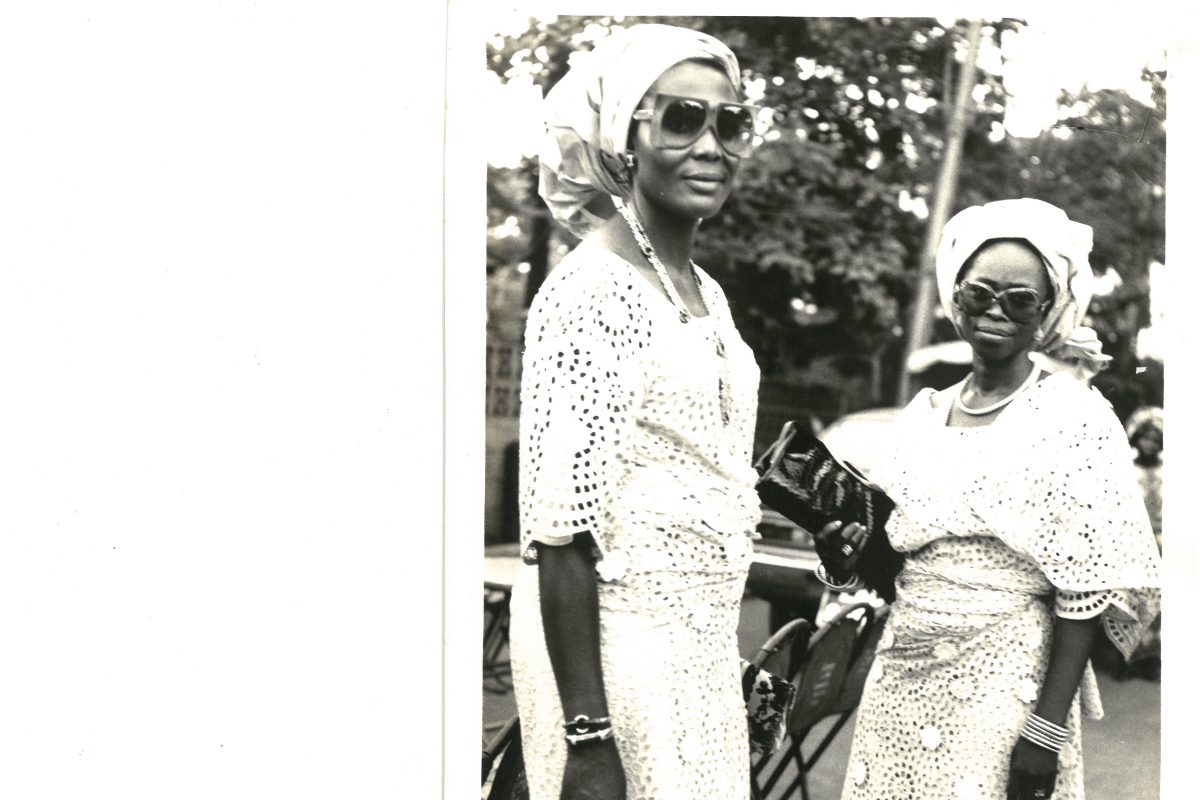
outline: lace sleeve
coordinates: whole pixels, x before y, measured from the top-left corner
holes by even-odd
[[[602,523],[602,506],[613,481],[619,455],[631,429],[642,386],[634,336],[637,325],[617,285],[600,274],[592,275],[587,263],[569,275],[552,275],[531,308],[525,336],[521,394],[520,441],[520,506],[523,553],[528,561],[535,557],[532,541],[561,546],[580,533],[595,532]]]
[[[1074,592],[1060,590],[1056,592],[1055,605],[1055,612],[1057,616],[1070,619],[1090,619],[1103,613],[1110,606],[1121,601],[1118,590],[1106,590]]]
[[[1101,615],[1105,633],[1127,658],[1137,643],[1141,632],[1157,615],[1159,604],[1158,557],[1144,507],[1128,468],[1128,447],[1118,420],[1097,392],[1088,390],[1073,402],[1071,424],[1063,423],[1061,433],[1046,440],[1047,462],[1028,500],[1042,502],[1047,510],[1031,550],[1056,588],[1056,611],[1060,616],[1078,619]]]

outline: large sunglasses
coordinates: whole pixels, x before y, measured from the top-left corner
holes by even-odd
[[[654,109],[637,109],[631,117],[638,121],[652,120],[650,138],[652,146],[667,149],[679,149],[687,147],[699,139],[705,130],[712,128],[721,147],[731,156],[740,157],[750,150],[754,135],[754,123],[758,110],[757,106],[735,103],[721,103],[712,107],[706,100],[663,94],[657,94]]]
[[[1021,324],[1033,321],[1050,305],[1050,301],[1043,302],[1036,290],[1024,287],[1014,287],[997,292],[987,285],[972,281],[962,281],[955,288],[953,298],[955,305],[969,316],[979,316],[988,311],[994,303],[998,302],[1001,310],[1012,322]]]

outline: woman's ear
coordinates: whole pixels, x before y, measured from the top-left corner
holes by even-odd
[[[619,157],[602,149],[599,153],[600,158],[608,172],[616,182],[624,186],[632,186],[633,178],[636,165],[636,158],[631,151],[627,151]],[[632,159],[632,167],[630,163]]]

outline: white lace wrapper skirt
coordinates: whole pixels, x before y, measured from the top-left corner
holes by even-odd
[[[1011,753],[1024,723],[1036,704],[1049,658],[1053,621],[1053,591],[1033,563],[992,537],[947,538],[934,541],[910,557],[897,582],[897,596],[884,631],[857,716],[854,739],[842,796],[843,800],[992,800],[1005,797]],[[1060,756],[1054,800],[1083,798],[1080,734],[1080,698],[1076,696],[1068,717],[1069,739]],[[1084,682],[1084,693],[1095,692],[1094,676],[1089,672]]]
[[[709,800],[743,800],[748,797],[749,759],[746,711],[742,697],[736,632],[742,595],[750,562],[749,539],[745,534],[711,541],[686,533],[659,531],[662,537],[675,540],[664,548],[661,541],[654,552],[622,552],[620,557],[630,565],[617,580],[599,582],[601,652],[604,682],[616,742],[625,769],[629,799],[705,798]],[[512,594],[510,639],[514,679],[531,800],[558,800],[567,750],[562,731],[563,713],[545,646],[539,608],[537,565],[523,565]]]

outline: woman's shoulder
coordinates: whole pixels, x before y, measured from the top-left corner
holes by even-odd
[[[1052,373],[1041,379],[1029,398],[1024,423],[1032,429],[1040,429],[1043,435],[1051,438],[1064,437],[1064,441],[1077,442],[1084,440],[1098,441],[1112,439],[1124,443],[1123,429],[1112,405],[1098,390],[1067,373]]]
[[[1084,418],[1099,416],[1106,419],[1116,417],[1111,404],[1096,388],[1080,380],[1068,372],[1055,372],[1046,375],[1039,380],[1035,397],[1042,409],[1060,411],[1068,415]]]
[[[619,257],[610,251],[586,240],[564,256],[556,267],[549,272],[534,298],[534,306],[548,311],[548,305],[557,308],[573,308],[590,303],[603,303],[605,299],[621,297],[622,291],[622,272],[619,268]]]
[[[907,421],[926,418],[933,416],[943,420],[961,383],[944,389],[938,390],[928,387],[920,389],[901,412],[900,419]]]
[[[644,314],[634,279],[639,278],[628,269],[617,254],[586,240],[565,256],[547,276],[530,306],[526,331],[537,329],[556,329],[568,326],[584,329],[590,322],[594,330],[603,330],[606,335],[635,324]]]
[[[698,265],[693,262],[693,268],[701,285],[712,292],[720,301],[726,304],[728,303],[727,299],[721,284]]]

